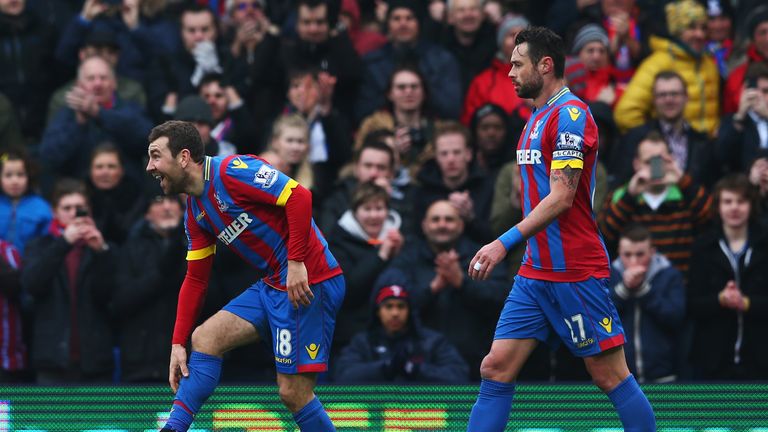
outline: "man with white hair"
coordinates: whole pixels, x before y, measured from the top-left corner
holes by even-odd
[[[66,106],[60,109],[46,127],[40,146],[40,155],[44,163],[60,175],[79,177],[84,174],[88,166],[91,150],[101,142],[110,141],[117,144],[125,157],[128,168],[137,168],[143,156],[145,139],[152,126],[141,107],[132,102],[121,100],[115,91],[116,85],[115,73],[109,62],[97,56],[84,59],[79,68],[77,83],[66,95]]]

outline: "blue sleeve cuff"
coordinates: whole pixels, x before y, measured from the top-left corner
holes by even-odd
[[[513,248],[517,245],[521,243],[525,240],[523,236],[516,225],[503,234],[498,238],[504,246],[507,251]]]

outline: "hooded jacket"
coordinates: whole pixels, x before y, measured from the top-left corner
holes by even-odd
[[[719,125],[719,100],[720,78],[716,63],[709,53],[695,54],[680,42],[651,35],[650,44],[653,53],[642,62],[615,108],[615,118],[618,127],[623,131],[642,125],[650,118],[653,111],[653,83],[656,75],[661,71],[670,70],[678,72],[686,82],[688,99],[684,112],[684,116],[694,129],[714,137]]]
[[[739,103],[747,69],[751,64],[759,62],[766,62],[768,59],[759,53],[753,43],[748,46],[746,60],[732,70],[728,77],[723,94],[723,106],[722,108],[723,114],[732,114],[738,112]]]
[[[627,289],[623,282],[624,267],[619,259],[614,260],[611,266],[611,297],[615,304],[624,328],[627,338],[624,350],[630,370],[640,382],[662,382],[674,380],[677,374],[677,349],[685,315],[685,289],[682,275],[663,255],[655,254],[652,258],[644,280],[640,288],[634,292]]]

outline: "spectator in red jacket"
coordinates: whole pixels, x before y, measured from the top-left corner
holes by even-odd
[[[768,61],[768,5],[763,5],[754,10],[748,20],[748,35],[752,38],[747,50],[746,60],[732,71],[728,77],[725,87],[723,99],[723,114],[732,114],[738,111],[741,94],[747,69],[751,64],[763,61]]]

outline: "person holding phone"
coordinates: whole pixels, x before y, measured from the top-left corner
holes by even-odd
[[[760,150],[768,148],[768,66],[764,63],[755,63],[748,68],[745,81],[745,85],[741,94],[738,111],[724,120],[718,138],[717,147],[721,160],[725,162],[731,171],[746,172]]]
[[[711,204],[711,198],[704,187],[695,183],[690,175],[684,173],[670,152],[669,147],[664,137],[657,131],[650,131],[639,144],[633,163],[634,173],[630,181],[616,190],[600,214],[598,219],[600,227],[610,251],[615,252],[620,234],[628,226],[633,223],[640,223],[647,227],[654,233],[653,246],[662,254],[668,257],[675,268],[686,274],[694,238],[706,225],[709,219],[708,210]]]
[[[107,243],[90,215],[90,206],[85,186],[82,182],[70,179],[62,179],[55,185],[53,195],[54,220],[47,235],[34,240],[27,245],[21,279],[24,290],[31,296],[34,315],[33,326],[32,365],[37,372],[37,383],[45,385],[90,382],[111,382],[113,366],[112,347],[114,342],[111,327],[110,305],[114,286],[115,262],[114,248]]]

